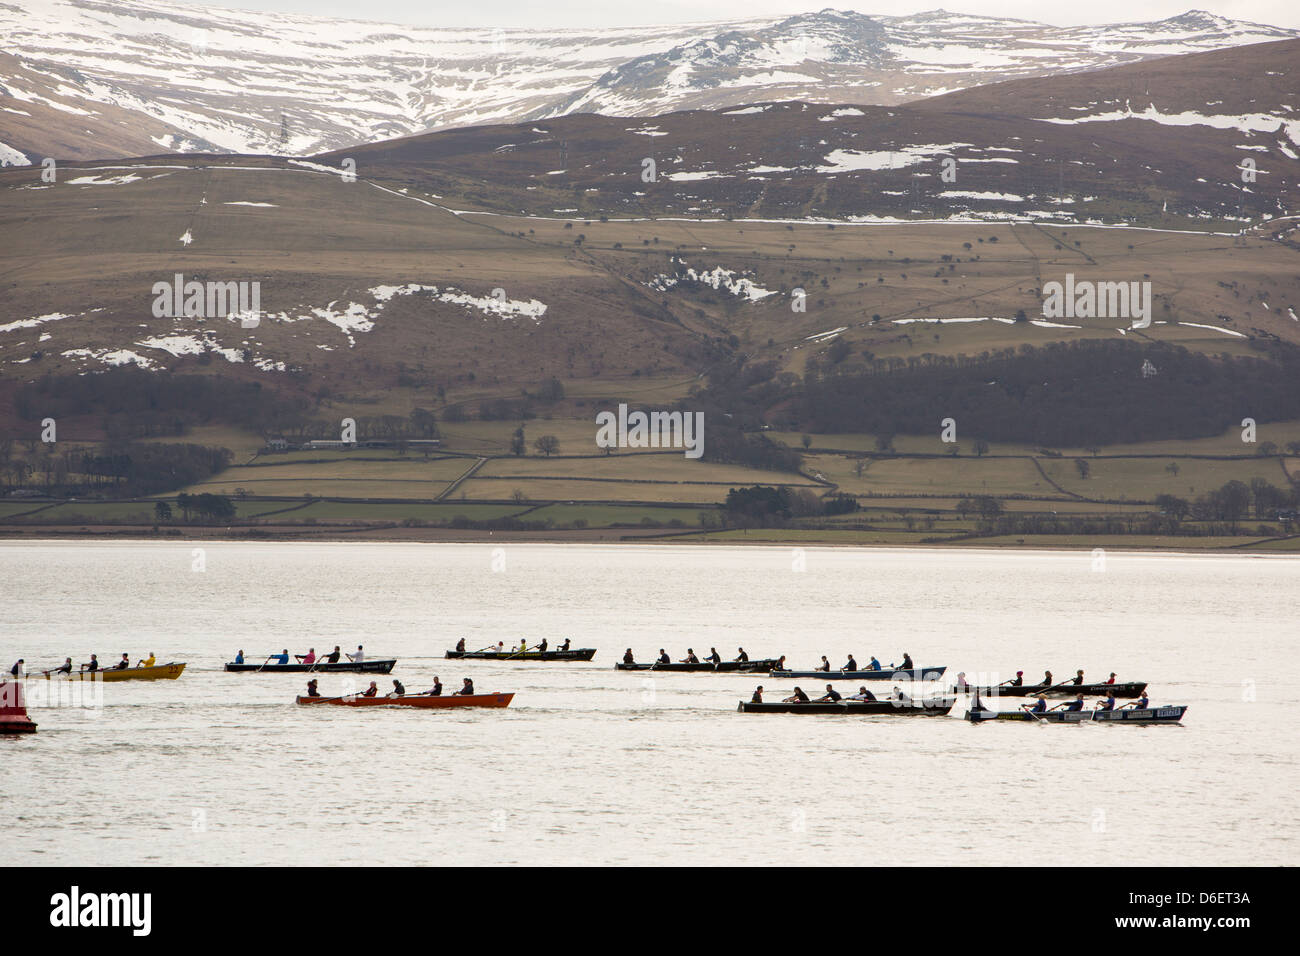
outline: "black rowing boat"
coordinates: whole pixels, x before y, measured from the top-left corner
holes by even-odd
[[[782,702],[764,702],[740,701],[737,710],[742,713],[871,715],[894,716],[939,715],[948,713],[955,701],[953,697],[909,701],[887,700],[863,701],[843,699],[835,702],[817,701],[788,703]]]
[[[675,662],[667,664],[655,663],[617,663],[614,669],[629,671],[692,672],[731,673],[765,673],[771,671],[772,667],[778,663],[780,659],[764,659],[747,661],[724,661],[716,664],[706,661],[695,663],[687,663]]]
[[[317,661],[311,664],[299,663],[279,664],[225,663],[226,672],[293,673],[321,673],[342,672],[387,674],[392,672],[397,659],[376,659],[359,662],[343,661],[335,663]]]
[[[854,671],[838,670],[814,670],[808,671],[772,670],[768,676],[778,679],[796,679],[815,680],[819,679],[836,680],[859,680],[863,681],[884,680],[939,680],[946,670],[946,666],[903,669],[899,668],[890,668],[879,670],[858,670]]]
[[[444,656],[448,659],[467,659],[528,662],[571,661],[591,661],[597,650],[593,648],[579,648],[581,649],[514,652],[489,650],[485,651],[463,651],[447,650]]]
[[[1187,710],[1187,705],[1141,709],[1118,709],[1110,711],[1087,710],[1073,711],[1052,711],[1036,714],[1021,710],[1011,711],[994,711],[982,710],[965,712],[965,719],[975,723],[994,720],[1007,721],[1058,723],[1119,723],[1139,725],[1154,724],[1178,724]]]
[[[978,687],[969,686],[955,689],[962,693],[978,693],[982,696],[995,697],[1033,697],[1042,694],[1048,697],[1072,697],[1077,695],[1106,697],[1112,690],[1116,697],[1122,699],[1137,699],[1147,688],[1147,682],[1129,682],[1112,684],[1093,684],[1037,685]]]

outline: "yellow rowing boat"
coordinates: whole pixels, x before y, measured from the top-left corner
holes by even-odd
[[[42,675],[47,679],[68,680],[99,680],[105,682],[112,682],[132,680],[169,680],[178,678],[186,666],[184,662],[146,667],[131,667],[119,669],[101,669],[95,672],[85,671],[68,674],[53,672],[47,672]]]

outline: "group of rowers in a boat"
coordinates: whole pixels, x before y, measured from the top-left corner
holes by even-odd
[[[816,699],[811,699],[800,687],[795,686],[792,696],[782,699],[781,703],[813,703],[846,701],[876,701],[881,700],[864,686],[860,686],[858,693],[846,697],[838,692],[832,684],[826,684],[826,694]],[[913,699],[898,687],[894,686],[884,700],[905,703],[911,703]],[[751,698],[751,703],[763,703],[764,686],[758,685]]]
[[[687,655],[676,663],[691,664],[709,663],[718,664],[723,663],[723,659],[716,649],[711,646],[710,654],[702,660],[696,655],[692,648],[688,648]],[[665,650],[661,648],[655,663],[663,665],[674,663]],[[732,659],[736,662],[747,662],[751,659],[743,647],[738,647],[738,657]],[[632,648],[627,648],[623,657],[623,664],[632,664],[636,663]],[[784,662],[784,656],[779,659]]]
[[[499,641],[497,645],[490,645],[473,653],[490,652],[500,654],[521,654],[533,652],[545,653],[549,647],[548,639],[543,638],[539,643],[530,647],[526,640],[522,640],[518,648],[511,647],[507,648],[503,641]],[[555,650],[566,653],[571,647],[571,639],[567,638]],[[461,653],[466,653],[465,639],[461,637],[456,644],[455,651]]]
[[[1067,701],[1048,709],[1045,696],[1039,694],[1033,704],[1022,704],[1020,709],[1024,710],[1032,714],[1043,713],[1051,710],[1080,711],[1084,709],[1084,698],[1083,694],[1078,694],[1074,700]],[[1144,710],[1149,709],[1149,696],[1144,690],[1137,700],[1118,706],[1114,691],[1110,691],[1104,700],[1099,700],[1095,706],[1096,711],[1111,711],[1129,708]]]
[[[90,661],[79,665],[78,673],[96,672],[102,669],[107,670],[122,670],[130,668],[130,659],[128,654],[124,653],[115,666],[102,668],[95,654],[90,654]],[[64,663],[56,668],[43,670],[39,672],[46,676],[53,674],[71,674],[74,666],[71,657],[66,657]],[[26,675],[25,660],[20,658],[9,670],[10,676],[20,679]],[[156,661],[154,653],[150,652],[149,656],[138,661],[136,667],[155,667]]]
[[[1015,678],[1001,682],[998,686],[1020,687],[1025,686],[1040,686],[1046,688],[1055,688],[1073,685],[1078,686],[1085,684],[1084,671],[1080,668],[1075,676],[1059,683],[1055,683],[1051,670],[1045,671],[1044,678],[1039,684],[1024,685],[1023,671],[1017,671]],[[956,686],[957,691],[963,691],[972,686],[966,681],[965,672],[961,672],[957,675]],[[1102,682],[1106,685],[1115,685],[1117,676],[1115,672],[1111,672],[1107,680]]]
[[[318,656],[312,647],[306,655],[293,654],[293,657],[303,664],[327,663],[336,664],[345,656],[355,663],[362,663],[365,659],[365,653],[362,645],[358,645],[356,653],[343,653],[337,644],[332,652]],[[268,655],[265,664],[288,665],[290,660],[290,654],[286,648],[280,652]],[[245,664],[244,651],[240,648],[233,663],[238,664]]]
[[[462,688],[448,696],[475,696],[476,692],[471,678],[464,678]],[[398,679],[392,679],[393,690],[383,696],[391,698],[407,696],[405,687]],[[439,677],[435,675],[432,688],[427,692],[412,696],[432,696],[437,697],[443,695],[443,686]],[[368,688],[355,696],[374,698],[379,696],[377,681],[371,681]],[[307,682],[307,697],[320,697],[317,679],[312,679]]]
[[[849,654],[846,663],[839,669],[844,672],[855,672],[860,670],[879,671],[886,669],[891,670],[910,670],[915,668],[909,653],[904,651],[901,664],[895,665],[892,661],[888,668],[882,667],[881,663],[873,654],[865,668],[860,668],[853,654]],[[830,672],[832,668],[827,657],[822,655],[821,662],[814,670],[824,672]]]

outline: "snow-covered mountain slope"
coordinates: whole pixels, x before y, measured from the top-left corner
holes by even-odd
[[[829,10],[786,18],[590,30],[484,30],[397,25],[184,6],[148,0],[8,0],[0,4],[0,31],[10,58],[0,59],[0,164],[52,155],[75,159],[192,150],[307,154],[445,127],[539,120],[577,111],[639,115],[790,99],[887,105],[1001,80],[1093,69],[1147,58],[1295,37],[1296,31],[1234,21],[1196,11],[1153,23],[1060,28],[1039,23],[936,12],[903,17],[879,17]],[[49,124],[35,114],[51,110]]]

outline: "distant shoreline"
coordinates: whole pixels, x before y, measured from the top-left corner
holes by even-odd
[[[1300,536],[1257,542],[1243,535],[1243,543],[1230,546],[1182,544],[1163,537],[1157,541],[1143,540],[1142,536],[1122,536],[1134,540],[1117,540],[1116,536],[1079,537],[1076,541],[1034,540],[1031,535],[1010,543],[1002,539],[974,537],[952,542],[928,542],[847,540],[847,535],[807,533],[781,538],[788,529],[753,529],[724,532],[674,531],[658,528],[611,528],[538,531],[517,531],[420,527],[299,527],[252,526],[245,529],[193,526],[154,533],[146,526],[86,525],[64,531],[55,525],[0,525],[0,543],[28,542],[33,543],[105,541],[179,543],[202,542],[258,543],[446,543],[480,545],[513,544],[687,545],[794,549],[804,547],[854,549],[1090,552],[1099,549],[1109,552],[1275,556],[1300,556]]]

